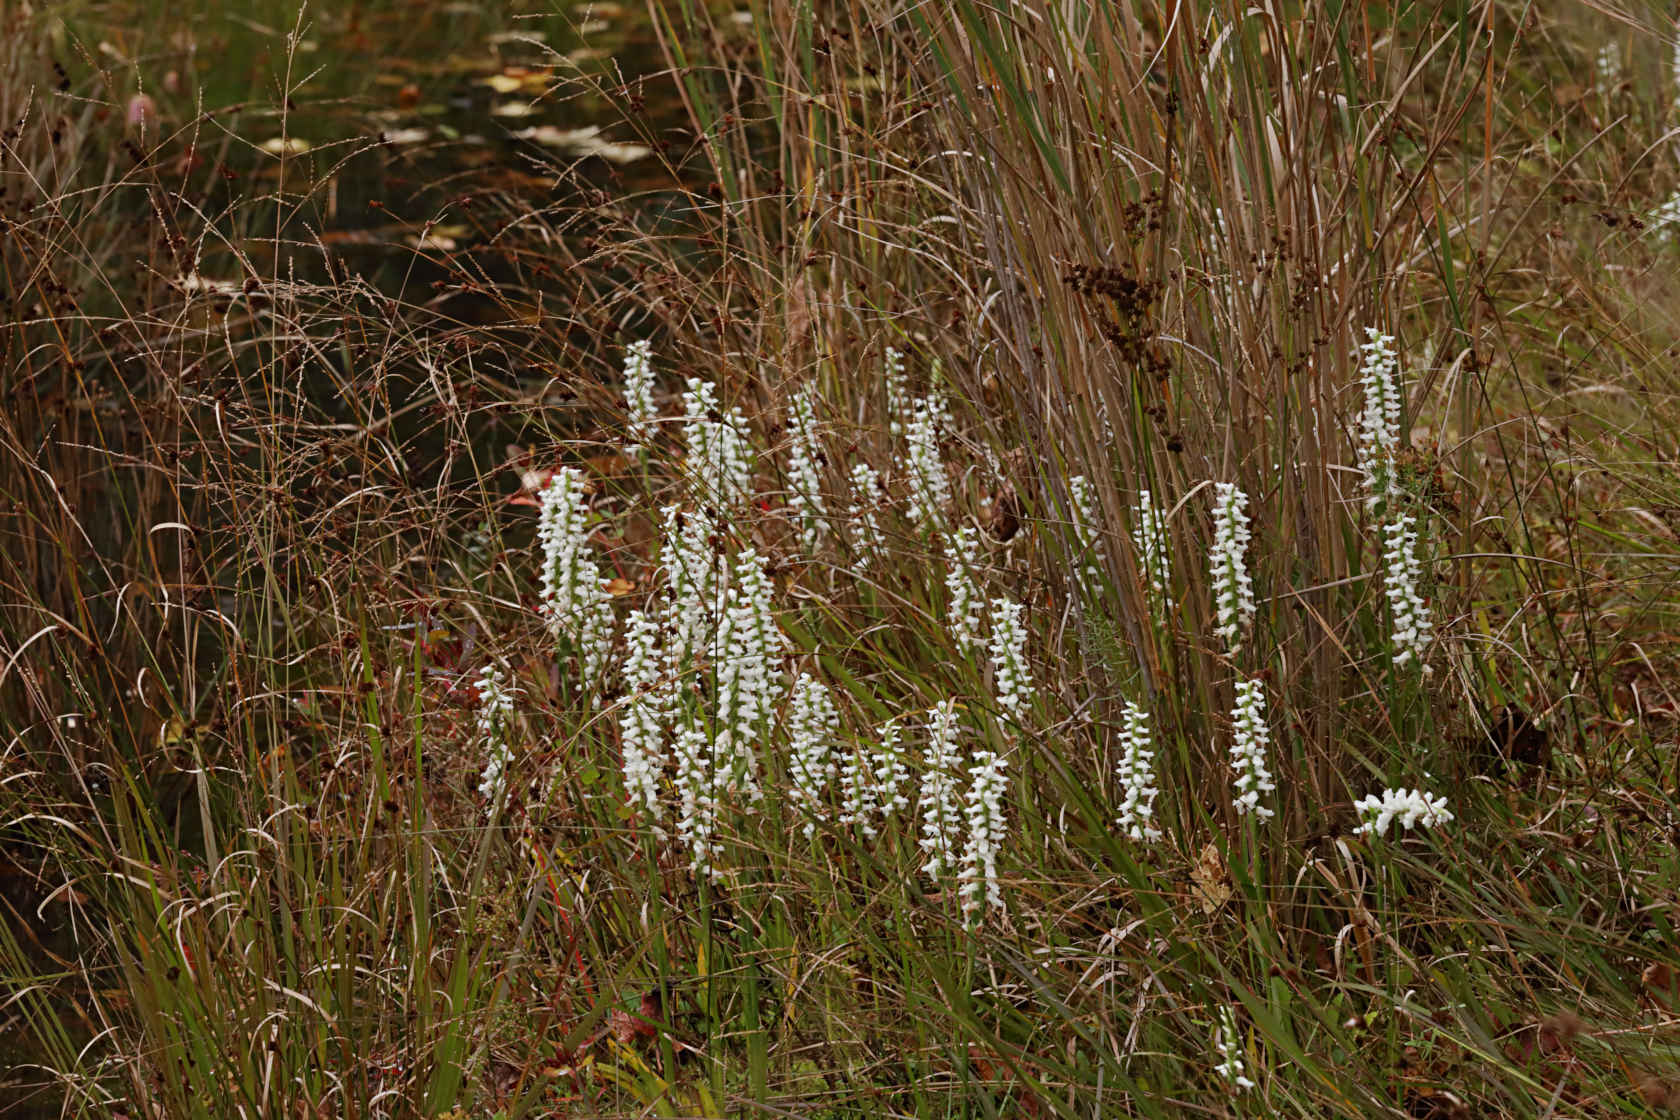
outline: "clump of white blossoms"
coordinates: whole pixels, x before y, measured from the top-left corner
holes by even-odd
[[[790,505],[800,525],[801,544],[807,552],[813,551],[821,541],[826,531],[827,508],[822,494],[819,467],[822,457],[813,394],[806,386],[795,393],[790,410],[790,431],[789,480],[792,486]]]
[[[921,837],[917,843],[925,856],[922,871],[935,882],[955,870],[958,831],[962,815],[957,803],[957,771],[960,764],[958,727],[955,700],[940,701],[931,711],[917,807],[921,818]]]
[[[896,439],[904,434],[906,415],[909,409],[909,401],[904,354],[896,348],[888,347],[885,352],[885,382],[890,435]]]
[[[1680,225],[1680,191],[1677,191],[1650,213],[1646,219],[1647,228],[1650,232],[1663,234],[1672,240],[1676,227]]]
[[[731,582],[716,639],[716,703],[720,757],[732,754],[733,762],[723,782],[729,788],[743,788],[755,802],[761,795],[757,779],[758,759],[757,744],[768,727],[782,689],[775,670],[784,646],[773,610],[771,583],[762,557],[753,549],[747,549],[735,557]]]
[[[475,685],[479,703],[475,717],[477,736],[485,742],[487,758],[478,792],[486,798],[492,814],[498,806],[506,789],[506,768],[513,758],[507,739],[507,725],[512,715],[516,690],[504,683],[499,667],[491,662],[484,667]]]
[[[1613,39],[1604,44],[1597,53],[1595,60],[1596,84],[1601,91],[1608,93],[1614,91],[1622,82],[1622,52],[1620,43]]]
[[[879,474],[866,462],[861,460],[854,464],[850,473],[850,485],[852,493],[852,506],[848,522],[848,535],[854,550],[866,556],[880,551],[885,546],[876,513],[884,491]]]
[[[1132,539],[1141,573],[1158,600],[1159,608],[1169,612],[1174,605],[1171,593],[1171,570],[1165,514],[1147,489],[1140,489],[1138,503],[1134,510],[1134,523]]]
[[[904,791],[910,779],[901,742],[900,728],[897,720],[890,720],[879,729],[877,737],[880,745],[872,754],[871,759],[876,785],[876,800],[883,818],[888,818],[909,808],[910,803]]]
[[[628,695],[620,710],[619,724],[624,782],[628,804],[639,810],[656,829],[661,816],[658,782],[665,765],[665,734],[671,720],[672,697],[667,671],[658,644],[660,627],[653,617],[641,611],[631,613],[626,626],[627,648],[623,670]]]
[[[1385,590],[1390,605],[1393,623],[1394,664],[1401,665],[1415,657],[1421,662],[1432,633],[1432,625],[1429,611],[1418,590],[1423,568],[1418,555],[1418,535],[1414,528],[1415,520],[1410,514],[1400,514],[1385,529],[1384,563],[1385,567]]]
[[[709,656],[714,635],[714,618],[719,608],[725,573],[722,557],[711,543],[720,528],[711,518],[699,512],[669,506],[662,509],[660,564],[666,576],[662,609],[672,632],[674,660],[680,663],[693,656]]]
[[[1084,582],[1089,589],[1100,585],[1106,566],[1106,555],[1096,514],[1096,496],[1093,484],[1085,475],[1074,475],[1068,479],[1074,534],[1080,549]]]
[[[791,757],[792,799],[805,811],[806,819],[802,832],[808,838],[814,836],[818,822],[824,819],[823,794],[835,770],[832,755],[832,744],[838,729],[838,715],[828,688],[808,674],[802,673],[795,683],[788,717]]]
[[[714,839],[718,815],[718,795],[714,772],[714,738],[691,719],[684,722],[676,731],[674,752],[676,760],[675,784],[679,806],[677,829],[679,837],[688,850],[691,871],[696,874],[719,875],[714,859],[719,849]]]
[[[1026,657],[1027,632],[1022,616],[1022,605],[1005,598],[992,599],[990,654],[994,675],[994,688],[1000,709],[1019,723],[1024,720],[1033,692],[1030,667]]]
[[[962,854],[958,878],[962,910],[971,918],[984,906],[994,909],[1002,909],[1003,901],[997,878],[996,863],[1005,830],[1004,796],[1007,790],[1004,759],[994,751],[982,750],[975,755],[975,765],[969,768],[972,781],[964,812],[969,833]]]
[[[859,749],[848,754],[840,769],[841,809],[837,820],[840,825],[856,825],[860,834],[866,839],[873,839],[879,834],[874,819],[879,809],[877,786],[872,773],[872,763],[867,753]]]
[[[1264,683],[1258,678],[1236,682],[1235,701],[1232,712],[1233,740],[1230,753],[1237,796],[1233,804],[1240,815],[1254,814],[1264,819],[1274,815],[1273,809],[1261,804],[1262,795],[1274,792],[1275,786],[1267,765],[1267,749],[1270,737],[1265,717]]]
[[[1163,835],[1154,825],[1153,804],[1157,794],[1152,739],[1147,714],[1138,704],[1127,701],[1123,709],[1120,734],[1121,756],[1117,769],[1121,799],[1116,825],[1132,840],[1157,841]]]
[[[949,597],[948,622],[951,634],[959,650],[966,654],[977,653],[981,642],[983,601],[975,580],[979,557],[979,535],[974,527],[965,525],[947,536],[944,548],[946,569],[945,582]]]
[[[633,441],[628,449],[632,455],[640,450],[642,445],[653,436],[657,411],[652,397],[655,381],[652,363],[652,343],[644,339],[631,343],[626,350],[623,365],[623,372],[628,419],[628,433]]]
[[[582,473],[570,467],[558,469],[541,492],[537,535],[541,551],[541,609],[553,634],[568,640],[577,656],[586,682],[594,680],[610,652],[612,620],[610,597],[603,589],[601,572],[590,551],[586,524],[585,483]]]
[[[905,461],[909,482],[908,514],[912,522],[925,529],[937,529],[942,525],[945,511],[950,502],[951,494],[946,468],[939,451],[939,432],[948,425],[946,406],[940,397],[931,393],[917,401],[906,430],[907,453]]]
[[[1256,1087],[1255,1083],[1247,1077],[1233,1009],[1227,1006],[1222,1008],[1214,1036],[1214,1046],[1222,1061],[1214,1068],[1217,1074],[1228,1081],[1238,1090],[1248,1090]]]
[[[1217,621],[1216,631],[1225,641],[1229,652],[1233,654],[1239,649],[1241,636],[1252,620],[1255,610],[1251,579],[1248,571],[1246,553],[1251,538],[1247,494],[1233,483],[1216,483],[1214,505],[1214,539],[1209,555],[1211,584]]]
[[[1415,827],[1432,828],[1454,820],[1453,815],[1447,808],[1445,798],[1426,794],[1417,789],[1402,789],[1385,789],[1381,795],[1369,795],[1354,802],[1354,809],[1364,822],[1355,833],[1385,836],[1391,824],[1398,822],[1404,830],[1409,831]]]
[[[1358,454],[1368,493],[1367,505],[1375,506],[1394,493],[1397,481],[1395,457],[1398,450],[1402,400],[1402,392],[1395,338],[1370,327],[1366,327],[1367,341],[1358,347],[1362,353],[1361,374],[1364,396]]]
[[[750,496],[752,485],[753,455],[746,431],[746,422],[739,409],[731,407],[726,414],[719,406],[714,384],[696,378],[688,380],[688,389],[683,395],[687,471],[693,491],[698,500],[729,507],[741,504]]]

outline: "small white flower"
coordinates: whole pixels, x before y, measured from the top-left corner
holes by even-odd
[[[879,834],[873,819],[879,810],[877,787],[872,771],[872,763],[867,753],[861,750],[852,750],[841,767],[840,778],[842,805],[837,821],[842,825],[856,825],[860,834],[866,839],[873,839]]]
[[[889,346],[885,352],[885,377],[889,430],[895,440],[904,434],[909,402],[904,356],[902,352]]]
[[[789,460],[789,480],[792,486],[790,505],[801,527],[801,544],[808,553],[815,550],[825,534],[827,511],[822,492],[819,466],[822,456],[813,395],[809,388],[802,388],[794,396],[790,413],[791,442]]]
[[[1214,541],[1209,555],[1211,584],[1217,619],[1216,631],[1225,640],[1229,652],[1233,654],[1240,648],[1240,638],[1251,622],[1255,607],[1246,554],[1251,535],[1247,510],[1248,496],[1234,484],[1218,482],[1215,486],[1214,513]]]
[[[925,529],[937,529],[942,525],[951,494],[946,468],[939,451],[939,432],[949,424],[944,402],[934,394],[922,398],[917,402],[906,430],[907,453],[906,469],[909,479],[908,514],[912,522]]]
[[[964,526],[947,536],[945,546],[946,586],[949,597],[948,614],[951,635],[959,650],[967,655],[977,652],[980,646],[983,626],[982,611],[984,604],[976,583],[980,546],[978,531],[973,526]]]
[[[627,623],[627,650],[623,672],[629,695],[620,709],[619,722],[625,788],[629,805],[639,808],[648,822],[656,827],[661,817],[658,782],[665,765],[665,737],[671,721],[672,695],[668,669],[658,645],[659,623],[644,611],[632,612]]]
[[[792,798],[805,812],[804,834],[808,839],[814,836],[818,822],[824,819],[823,793],[835,771],[832,755],[832,744],[838,730],[838,715],[828,688],[808,674],[802,673],[795,682],[788,720],[791,757]]]
[[[679,805],[677,833],[689,852],[691,870],[695,875],[705,874],[716,878],[719,874],[714,861],[719,849],[714,839],[718,816],[718,805],[715,775],[714,740],[703,728],[688,720],[678,729],[675,739],[676,775],[675,782]]]
[[[1234,805],[1239,814],[1254,814],[1264,819],[1274,815],[1274,811],[1261,803],[1262,795],[1273,792],[1275,788],[1267,763],[1266,754],[1270,738],[1265,716],[1265,699],[1263,682],[1258,678],[1237,682],[1232,713],[1233,740],[1230,752],[1237,795]]]
[[[1622,78],[1622,52],[1620,43],[1613,38],[1602,46],[1595,58],[1595,69],[1598,87],[1601,91],[1610,92],[1620,85]]]
[[[507,725],[512,716],[517,690],[505,684],[498,666],[491,662],[484,667],[476,683],[479,705],[475,716],[476,730],[487,749],[487,760],[478,792],[486,798],[492,814],[499,805],[506,788],[506,769],[512,760],[512,752],[507,740]]]
[[[743,788],[755,802],[761,795],[757,780],[759,739],[766,733],[781,690],[775,667],[784,647],[772,606],[772,589],[763,558],[754,549],[746,549],[735,558],[733,573],[717,638],[718,656],[715,666],[717,722],[733,754],[728,773],[719,777],[725,789]]]
[[[1359,346],[1362,353],[1361,374],[1364,396],[1359,448],[1359,464],[1368,489],[1367,505],[1375,506],[1393,494],[1397,482],[1395,458],[1398,450],[1403,392],[1394,338],[1370,327],[1366,327],[1367,341]]]
[[[1646,220],[1648,231],[1655,234],[1661,234],[1670,240],[1674,239],[1676,227],[1680,225],[1680,191],[1677,191],[1649,214]]]
[[[963,846],[963,862],[958,871],[958,892],[963,900],[963,913],[973,920],[982,903],[992,910],[1003,909],[1003,891],[998,885],[998,852],[1003,844],[1003,794],[1008,793],[1010,783],[1003,773],[1005,762],[997,751],[978,751],[968,772],[974,780],[968,790],[968,802],[963,810],[964,818],[968,819],[968,840]]]
[[[1170,611],[1174,604],[1171,592],[1171,572],[1168,537],[1165,515],[1160,506],[1155,503],[1149,490],[1142,488],[1134,514],[1132,541],[1141,573],[1158,599],[1158,606],[1165,611]]]
[[[885,546],[876,513],[881,504],[884,491],[879,475],[867,462],[859,461],[853,465],[850,475],[853,502],[848,527],[848,536],[854,550],[866,557],[880,553]]]
[[[1004,774],[1005,760],[994,751],[984,749],[975,755],[975,765],[969,768],[972,782],[964,810],[968,832],[958,874],[959,890],[963,912],[972,920],[983,904],[988,908],[1002,909],[1003,901],[997,878],[996,862],[1005,830],[1004,796],[1007,791],[1007,779]]]
[[[1448,810],[1445,798],[1426,794],[1417,789],[1385,789],[1381,795],[1370,795],[1354,802],[1355,811],[1365,822],[1354,831],[1360,834],[1373,834],[1379,837],[1385,836],[1391,824],[1398,822],[1407,832],[1415,827],[1432,828],[1454,820],[1453,814]]]
[[[1117,768],[1121,797],[1117,825],[1131,840],[1160,840],[1163,834],[1154,826],[1153,805],[1157,793],[1151,732],[1147,715],[1139,705],[1128,701],[1124,706],[1120,736],[1121,756]]]
[[[1034,690],[1026,654],[1027,632],[1022,616],[1022,605],[1005,598],[992,599],[990,655],[994,671],[994,686],[1000,709],[1019,723],[1024,721]]]
[[[646,339],[631,343],[626,350],[623,365],[623,372],[628,419],[628,432],[633,442],[628,450],[633,454],[641,449],[641,445],[652,437],[657,413],[653,398],[655,379],[652,364],[652,344]]]
[[[890,720],[880,728],[877,737],[881,747],[872,753],[871,760],[877,786],[876,799],[884,819],[909,809],[910,802],[904,791],[910,779],[900,739],[898,720]]]
[[[957,842],[958,829],[962,816],[957,803],[957,772],[960,765],[959,740],[955,701],[946,699],[931,709],[928,727],[928,741],[924,756],[918,803],[922,834],[918,844],[926,857],[922,870],[930,878],[936,881],[956,870]]]
[[[738,408],[730,408],[726,414],[718,404],[714,384],[697,379],[690,379],[683,400],[685,414],[684,433],[687,450],[686,466],[693,493],[698,501],[728,508],[742,504],[750,497],[752,488],[753,458],[745,419]]]
[[[1068,479],[1069,492],[1072,509],[1074,538],[1078,544],[1083,577],[1087,588],[1094,590],[1100,586],[1106,570],[1106,552],[1103,543],[1099,520],[1096,515],[1097,503],[1094,486],[1085,475],[1074,475]]]
[[[710,655],[720,609],[725,572],[724,561],[713,542],[722,532],[718,523],[701,511],[684,511],[675,505],[663,508],[660,561],[665,577],[663,616],[672,630],[673,660],[681,665],[692,657]]]
[[[1415,518],[1401,513],[1385,529],[1385,588],[1393,620],[1394,664],[1401,665],[1415,657],[1421,661],[1432,634],[1432,625],[1428,608],[1417,589],[1422,575],[1422,565],[1418,555],[1418,536],[1414,528]]]
[[[1222,1007],[1214,1038],[1215,1048],[1222,1060],[1215,1068],[1216,1073],[1227,1080],[1239,1091],[1254,1089],[1256,1085],[1246,1074],[1242,1048],[1237,1030],[1234,1011],[1230,1006]]]
[[[601,573],[590,548],[586,523],[586,498],[584,476],[570,467],[557,470],[540,494],[538,541],[542,551],[541,607],[552,633],[570,641],[586,681],[594,681],[610,652],[613,617],[610,596],[603,590]]]

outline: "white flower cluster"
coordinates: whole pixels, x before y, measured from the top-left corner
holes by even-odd
[[[1595,58],[1596,84],[1601,92],[1608,93],[1613,92],[1622,82],[1622,51],[1620,42],[1614,38],[1602,45]]]
[[[905,434],[905,416],[909,409],[910,398],[908,392],[904,354],[896,348],[888,347],[885,351],[885,382],[889,431],[894,440]]]
[[[685,511],[675,505],[663,508],[660,561],[665,577],[663,612],[672,632],[672,659],[680,664],[689,657],[710,654],[714,632],[713,620],[721,601],[725,572],[724,559],[713,543],[722,530],[712,518],[698,511]]]
[[[1423,568],[1418,555],[1418,535],[1414,528],[1415,520],[1411,515],[1401,514],[1387,527],[1384,553],[1385,571],[1385,588],[1393,619],[1394,664],[1401,665],[1415,657],[1421,662],[1432,633],[1432,625],[1429,611],[1418,590]]]
[[[1164,511],[1155,503],[1149,490],[1140,488],[1138,503],[1134,510],[1134,524],[1132,540],[1142,575],[1158,599],[1158,606],[1164,611],[1170,611],[1174,604],[1171,592],[1171,573],[1168,536]]]
[[[736,556],[726,604],[716,638],[716,707],[720,738],[720,755],[732,754],[729,773],[722,777],[727,788],[743,788],[755,802],[762,796],[757,780],[758,758],[757,744],[767,731],[781,692],[776,666],[785,648],[773,611],[771,583],[762,557],[751,548]]]
[[[977,753],[974,764],[969,770],[972,782],[964,810],[968,831],[958,874],[959,890],[963,912],[972,920],[982,907],[1001,910],[1003,901],[997,878],[996,861],[1005,831],[1003,799],[1007,789],[1004,759],[994,751],[986,750]]]
[[[791,757],[792,798],[805,811],[806,819],[802,832],[808,838],[814,836],[818,822],[824,819],[823,794],[835,769],[832,757],[832,744],[838,729],[838,714],[827,687],[803,672],[795,683],[788,720]]]
[[[669,669],[659,649],[660,626],[647,612],[638,611],[631,613],[626,626],[627,644],[624,675],[628,696],[621,709],[619,720],[624,782],[629,804],[640,811],[655,828],[662,815],[658,782],[665,765],[665,734],[671,720],[673,700]]]
[[[677,833],[688,850],[692,870],[715,875],[715,833],[723,797],[741,791],[753,802],[762,797],[758,782],[759,753],[784,690],[778,665],[785,644],[775,617],[772,586],[763,556],[749,547],[729,559],[721,550],[722,528],[711,514],[665,507],[659,555],[665,581],[660,599],[632,618],[626,674],[631,693],[619,717],[627,796],[657,821],[660,815],[658,779],[665,765],[664,741],[676,723],[674,785],[680,808]],[[707,671],[714,701],[703,719],[694,711],[682,711],[678,672]]]
[[[584,476],[579,471],[568,467],[557,470],[541,493],[537,538],[542,552],[541,609],[553,634],[564,637],[571,643],[586,682],[594,682],[610,653],[613,618],[610,597],[603,589],[601,574],[587,540]]]
[[[1355,802],[1354,809],[1364,822],[1355,833],[1385,836],[1391,824],[1398,822],[1404,830],[1409,831],[1415,827],[1431,828],[1453,820],[1453,814],[1447,809],[1445,798],[1426,794],[1417,789],[1385,789],[1381,795],[1370,795]]]
[[[1217,1074],[1228,1081],[1238,1090],[1247,1090],[1255,1088],[1256,1084],[1246,1076],[1246,1067],[1244,1062],[1233,1009],[1227,1006],[1222,1008],[1214,1037],[1214,1046],[1222,1061],[1214,1068]]]
[[[820,472],[821,450],[813,393],[807,388],[802,388],[794,395],[790,412],[791,443],[789,461],[789,480],[792,486],[790,505],[800,525],[801,544],[807,552],[813,551],[820,543],[826,531],[827,510],[822,493]]]
[[[959,651],[969,655],[978,652],[981,642],[983,601],[975,577],[978,566],[980,541],[975,527],[965,525],[948,535],[945,544],[945,583],[949,597],[948,610],[950,631]]]
[[[1366,327],[1367,341],[1359,346],[1362,353],[1361,376],[1364,392],[1359,448],[1359,466],[1366,482],[1368,505],[1375,506],[1393,494],[1396,484],[1395,456],[1398,450],[1402,397],[1402,389],[1394,338],[1370,327]]]
[[[918,803],[922,835],[918,843],[925,857],[922,870],[931,879],[938,880],[955,869],[958,828],[961,817],[957,803],[957,772],[959,765],[959,731],[954,700],[941,701],[931,710],[928,726],[928,743],[925,751]]]
[[[1074,535],[1079,547],[1085,586],[1093,590],[1101,585],[1106,569],[1106,552],[1103,545],[1099,522],[1096,516],[1096,496],[1093,484],[1086,475],[1074,475],[1068,479]]]
[[[685,414],[684,433],[687,450],[687,471],[697,501],[727,507],[736,506],[746,501],[752,490],[753,457],[745,419],[738,408],[732,408],[725,414],[719,406],[714,384],[697,379],[690,379],[683,400]]]
[[[907,453],[905,463],[909,481],[908,515],[913,523],[925,529],[938,529],[943,523],[945,511],[952,498],[946,468],[939,451],[939,432],[950,424],[946,407],[941,397],[931,394],[917,401],[906,430]]]
[[[486,744],[487,758],[478,792],[488,800],[490,810],[493,814],[500,802],[506,787],[506,768],[513,758],[506,734],[507,724],[513,712],[516,690],[504,683],[499,667],[493,663],[488,663],[475,683],[479,703],[475,718],[477,734]]]
[[[880,728],[877,736],[880,746],[872,755],[879,809],[885,819],[908,809],[910,804],[904,790],[909,781],[909,775],[901,742],[901,735],[898,720],[889,720]]]
[[[1023,610],[1020,604],[1005,598],[992,599],[990,654],[994,675],[994,687],[1000,709],[1018,723],[1023,722],[1034,691],[1026,652],[1027,630],[1022,617]]]
[[[690,868],[693,873],[720,876],[714,860],[719,848],[715,841],[719,807],[715,776],[714,739],[704,728],[689,719],[677,730],[675,738],[676,773],[675,780],[679,805],[677,832],[689,854]]]
[[[850,754],[841,768],[842,809],[837,821],[844,825],[855,825],[864,839],[873,840],[879,835],[876,818],[887,821],[910,806],[902,789],[910,779],[900,744],[900,730],[896,720],[890,720],[877,731],[880,747],[872,752],[859,748]]]
[[[652,362],[652,343],[644,339],[632,343],[626,350],[623,365],[623,372],[628,419],[628,432],[633,442],[628,450],[634,455],[652,437],[657,413],[653,398],[655,380]]]
[[[861,460],[854,464],[849,476],[853,500],[848,526],[848,536],[853,549],[866,558],[884,549],[884,541],[876,513],[881,503],[884,491],[879,474],[866,462]]]
[[[1247,494],[1233,483],[1215,484],[1214,515],[1214,539],[1210,554],[1210,578],[1217,619],[1216,631],[1225,641],[1229,652],[1233,654],[1240,648],[1241,636],[1251,622],[1255,609],[1251,579],[1247,567],[1246,552],[1251,538]]]
[[[879,808],[878,793],[871,771],[871,761],[867,752],[861,749],[855,749],[845,757],[840,769],[841,809],[836,821],[842,825],[856,825],[860,834],[866,839],[873,839],[879,834],[873,820]]]
[[[1138,704],[1127,701],[1123,709],[1120,735],[1121,757],[1117,767],[1121,799],[1117,825],[1132,840],[1157,841],[1163,834],[1154,825],[1153,804],[1157,794],[1152,738],[1147,714]]]
[[[1265,699],[1263,682],[1259,678],[1236,682],[1235,701],[1232,712],[1233,740],[1230,753],[1237,796],[1233,804],[1240,815],[1254,814],[1264,819],[1274,815],[1273,809],[1261,804],[1262,795],[1273,792],[1275,787],[1267,765],[1267,753],[1270,737],[1265,715]]]
[[[1680,191],[1677,191],[1647,216],[1646,221],[1649,232],[1663,234],[1672,240],[1677,226],[1680,226]]]

